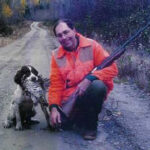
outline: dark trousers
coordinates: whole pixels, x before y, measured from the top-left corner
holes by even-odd
[[[66,121],[63,125],[65,127],[70,125],[70,122],[74,124],[80,128],[86,129],[89,130],[96,130],[97,128],[98,115],[101,111],[104,100],[106,96],[107,90],[106,86],[105,85],[102,81],[98,80],[94,80],[91,84],[87,89],[83,96],[77,98],[77,99],[74,106],[70,116],[66,124]]]

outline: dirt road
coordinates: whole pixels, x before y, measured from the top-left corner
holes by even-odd
[[[77,133],[72,131],[58,132],[54,133],[47,130],[43,130],[44,127],[46,127],[46,122],[42,113],[39,107],[37,107],[38,114],[35,118],[40,119],[40,124],[32,126],[32,128],[28,130],[19,131],[15,131],[14,128],[8,129],[3,129],[2,122],[5,120],[12,96],[14,91],[16,87],[15,83],[13,82],[13,78],[16,72],[22,65],[27,64],[33,65],[43,76],[48,77],[50,68],[49,66],[50,60],[50,51],[56,47],[57,43],[53,37],[49,35],[47,31],[38,27],[38,22],[34,22],[31,26],[31,31],[24,36],[20,39],[9,45],[0,49],[0,70],[1,68],[0,77],[0,108],[1,112],[0,119],[0,150],[150,150],[150,96],[143,93],[137,89],[135,85],[127,84],[115,84],[115,89],[108,98],[108,100],[105,104],[103,112],[100,116],[99,122],[98,133],[98,138],[94,141],[84,141]]]

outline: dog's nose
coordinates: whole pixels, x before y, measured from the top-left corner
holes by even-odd
[[[36,81],[36,78],[34,77],[31,78],[32,81]]]

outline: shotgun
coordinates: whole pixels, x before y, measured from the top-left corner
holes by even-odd
[[[109,56],[100,64],[93,69],[89,74],[93,73],[96,70],[102,70],[104,68],[109,66],[117,59],[126,51],[125,47],[130,43],[141,33],[148,27],[150,26],[150,22],[148,22],[145,26],[141,28],[132,36],[122,45],[111,53],[110,56]],[[76,98],[77,100],[78,93],[74,92],[76,93],[74,93],[70,96],[68,101],[63,105],[62,109],[63,111],[67,117],[70,115],[71,111],[72,110],[75,103]],[[86,76],[83,78],[84,79]]]

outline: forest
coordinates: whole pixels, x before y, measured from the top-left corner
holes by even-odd
[[[147,23],[150,17],[149,16],[150,10],[149,3],[150,5],[150,0],[118,0],[75,0],[77,1],[71,0],[0,0],[0,33],[6,34],[5,27],[10,24],[15,24],[18,22],[25,20],[30,20],[45,21],[51,23],[59,18],[70,18],[75,22],[76,26],[80,32],[85,32],[88,36],[95,32],[101,35],[104,41],[108,42],[108,43],[112,42],[118,44],[119,44],[130,35],[135,32],[139,28]],[[141,39],[143,44],[147,46],[149,43],[149,33],[147,29],[143,34]],[[11,29],[8,28],[8,32],[10,32]],[[149,53],[150,49],[146,49]]]

